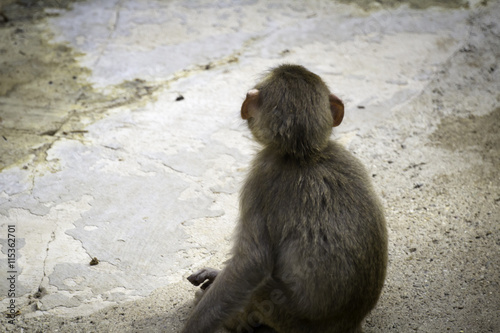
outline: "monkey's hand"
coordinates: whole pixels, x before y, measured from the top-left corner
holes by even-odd
[[[204,268],[190,275],[187,279],[195,286],[202,284],[200,287],[202,290],[206,290],[213,282],[219,273],[221,271],[211,268]]]

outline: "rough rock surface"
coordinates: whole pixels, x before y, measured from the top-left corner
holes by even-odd
[[[195,289],[184,280],[191,270],[204,266],[222,267],[231,243],[231,234],[238,212],[238,190],[256,146],[238,113],[246,92],[266,69],[283,62],[300,63],[321,76],[346,104],[346,117],[333,136],[361,159],[368,168],[386,209],[390,238],[388,278],[380,302],[365,323],[365,332],[500,332],[500,112],[500,3],[493,1],[408,1],[401,6],[395,1],[331,1],[143,1],[123,0],[53,1],[7,0],[0,2],[0,280],[0,311],[8,315],[11,301],[15,301],[16,318],[0,317],[0,330],[22,332],[178,332],[191,307]],[[7,254],[14,236],[16,260],[10,268]],[[88,263],[95,257],[100,261],[96,266]],[[14,274],[14,283],[4,282]],[[13,287],[16,298],[8,296]]]

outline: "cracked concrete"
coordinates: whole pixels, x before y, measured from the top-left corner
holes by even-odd
[[[131,332],[179,331],[191,305],[194,289],[183,279],[191,270],[206,265],[220,267],[226,257],[238,211],[238,191],[257,146],[238,115],[242,99],[265,69],[283,62],[297,62],[320,74],[346,105],[346,119],[333,136],[365,162],[386,207],[390,236],[390,262],[387,282],[380,303],[365,324],[366,332],[497,332],[500,324],[496,315],[499,305],[500,197],[498,126],[500,80],[498,72],[500,7],[496,1],[459,1],[440,7],[443,1],[407,1],[408,5],[397,5],[395,1],[356,1],[359,5],[323,0],[287,3],[276,1],[134,1],[130,0],[42,1],[15,0],[0,2],[0,281],[8,278],[8,227],[15,225],[16,273],[15,298],[8,296],[10,284],[0,283],[0,311],[9,314],[8,304],[15,299],[16,318],[0,317],[0,326],[8,331]],[[99,265],[88,264],[96,256]]]

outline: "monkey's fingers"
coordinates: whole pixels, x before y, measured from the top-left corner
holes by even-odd
[[[187,278],[193,285],[197,286],[208,280],[209,284],[211,284],[216,277],[219,271],[211,268],[204,268],[192,274]]]
[[[199,274],[198,273],[194,273],[187,277],[187,278],[189,282],[195,286],[197,286],[204,281],[199,278]]]
[[[201,289],[206,291],[211,285],[213,281],[214,280],[208,280],[200,286]]]

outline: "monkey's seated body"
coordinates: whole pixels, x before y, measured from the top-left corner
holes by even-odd
[[[253,136],[263,147],[254,160],[240,196],[240,215],[231,257],[222,271],[203,269],[191,275],[189,281],[206,289],[187,322],[183,333],[212,333],[222,325],[235,332],[362,332],[361,322],[377,302],[384,282],[387,262],[387,235],[383,212],[365,171],[360,162],[341,146],[329,139],[333,126],[339,125],[343,118],[344,106],[319,77],[299,65],[283,65],[271,70],[257,86],[249,91],[241,109],[242,118],[247,120]]]

